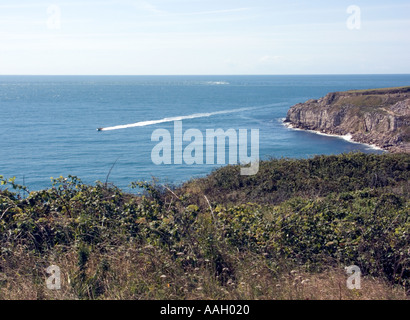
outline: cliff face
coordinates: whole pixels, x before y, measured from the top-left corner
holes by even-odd
[[[354,141],[376,145],[391,152],[410,152],[410,87],[394,88],[338,92],[331,93],[318,100],[310,100],[304,103],[300,103],[290,108],[287,115],[286,122],[297,128],[319,131],[324,133],[342,135],[350,134]]]

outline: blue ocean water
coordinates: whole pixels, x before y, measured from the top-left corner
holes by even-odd
[[[137,122],[184,116],[201,113],[217,113],[213,115],[182,120],[183,129],[198,129],[205,134],[206,129],[260,129],[260,159],[288,157],[295,158],[304,158],[319,154],[338,154],[355,150],[380,153],[366,145],[351,143],[342,139],[286,128],[281,122],[290,106],[309,99],[323,97],[327,92],[410,85],[410,75],[334,75],[330,76],[0,76],[0,148],[2,156],[0,160],[0,175],[7,177],[15,176],[18,183],[24,183],[31,191],[51,187],[50,177],[74,175],[91,184],[98,180],[104,182],[111,167],[115,163],[109,176],[109,181],[126,190],[132,181],[157,179],[161,182],[178,184],[192,178],[206,175],[220,165],[155,165],[151,158],[151,151],[158,142],[150,141],[154,130],[162,128],[173,132],[173,122],[164,122],[140,127],[98,132],[95,128],[123,125]]]

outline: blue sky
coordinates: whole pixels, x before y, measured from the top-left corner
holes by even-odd
[[[402,0],[381,1],[377,0],[295,1],[255,0],[83,0],[64,1],[2,0],[0,4],[0,74],[91,74],[152,75],[171,74],[175,75],[194,74],[345,74],[410,73],[410,2]],[[360,9],[360,27],[352,29],[346,23],[352,15],[346,11],[351,4]]]

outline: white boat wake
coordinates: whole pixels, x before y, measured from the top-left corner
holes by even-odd
[[[136,127],[141,127],[163,123],[169,122],[178,121],[189,119],[208,117],[221,114],[237,113],[238,112],[252,110],[261,107],[252,107],[250,108],[243,108],[230,110],[226,110],[207,113],[200,113],[183,116],[170,117],[157,120],[140,121],[140,122],[129,124],[115,126],[100,128],[96,129],[99,131],[107,131],[123,129],[131,128]]]

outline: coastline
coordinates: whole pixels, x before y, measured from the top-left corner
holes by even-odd
[[[287,128],[292,130],[303,131],[312,133],[325,136],[339,138],[351,143],[358,144],[360,144],[368,147],[371,149],[381,151],[388,153],[389,151],[378,146],[377,145],[365,143],[358,141],[353,140],[352,136],[350,133],[346,135],[341,135],[326,133],[321,131],[305,129],[294,126],[291,122],[286,122],[286,118],[282,118],[281,121],[283,125]]]
[[[298,128],[321,134],[326,134],[336,136],[341,136],[346,140],[367,145],[374,149],[386,151],[393,153],[410,153],[410,133],[408,129],[410,122],[410,87],[393,87],[387,88],[338,92],[332,92],[319,99],[311,99],[303,103],[299,103],[289,108],[286,118],[286,123],[291,123],[293,128]]]

